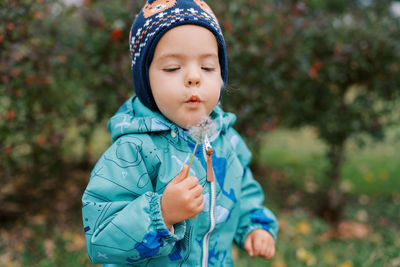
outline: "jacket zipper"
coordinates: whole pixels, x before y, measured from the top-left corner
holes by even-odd
[[[215,179],[212,179],[214,180],[209,182],[211,190],[210,191],[210,197],[211,201],[210,206],[210,217],[211,223],[210,227],[208,231],[205,235],[203,239],[203,249],[202,266],[204,267],[208,266],[209,243],[209,240],[211,233],[215,227],[215,217],[216,195],[216,190]],[[204,140],[203,149],[203,154],[205,159],[207,159],[207,151],[210,151],[212,148],[207,136],[206,136]]]

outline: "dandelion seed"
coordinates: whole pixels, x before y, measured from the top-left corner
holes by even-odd
[[[212,119],[208,116],[204,116],[197,125],[190,127],[189,128],[189,134],[194,140],[198,140],[200,141],[204,140],[205,136],[210,136],[214,135],[217,131],[216,125]]]

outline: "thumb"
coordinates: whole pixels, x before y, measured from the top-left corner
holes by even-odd
[[[187,177],[189,169],[188,170],[188,165],[184,164],[180,172],[173,180],[174,183],[178,183],[182,181]]]

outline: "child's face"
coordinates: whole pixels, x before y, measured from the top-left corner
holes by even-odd
[[[153,59],[149,69],[149,76],[150,84],[153,96],[158,107],[162,114],[182,128],[187,128],[196,124],[205,116],[209,115],[219,100],[222,83],[218,54],[218,46],[214,35],[207,29],[203,27],[194,25],[181,25],[173,28],[163,35],[156,47]]]

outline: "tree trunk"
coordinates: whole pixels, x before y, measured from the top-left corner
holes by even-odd
[[[344,197],[340,189],[341,171],[344,155],[344,146],[345,142],[343,141],[335,145],[331,145],[328,156],[330,169],[329,169],[327,174],[329,179],[329,184],[328,188],[325,202],[323,205],[322,216],[323,214],[324,219],[331,223],[336,227],[342,218],[343,210],[345,202]]]

